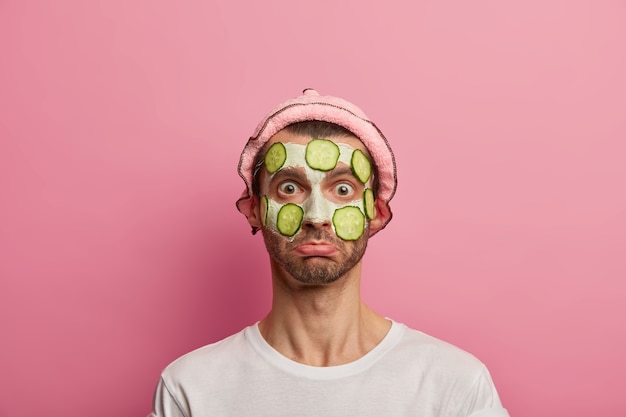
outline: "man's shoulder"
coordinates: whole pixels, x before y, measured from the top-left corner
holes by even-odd
[[[483,371],[484,365],[477,357],[465,350],[453,344],[418,330],[405,326],[405,328],[402,338],[395,347],[394,356],[409,361],[406,363],[418,363],[422,366],[428,365],[433,368],[447,369],[459,371],[465,371],[471,374],[479,373]]]
[[[168,365],[163,372],[163,377],[177,377],[183,375],[192,375],[201,369],[205,372],[216,369],[236,363],[246,354],[247,344],[245,340],[249,327],[218,341],[206,345],[189,352],[179,357]]]

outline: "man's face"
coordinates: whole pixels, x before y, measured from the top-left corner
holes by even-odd
[[[264,162],[260,175],[260,192],[258,213],[266,245],[271,258],[301,283],[322,284],[333,282],[350,270],[360,261],[366,248],[368,236],[368,220],[374,217],[371,166],[366,148],[355,136],[345,136],[312,139],[282,130],[269,140]]]

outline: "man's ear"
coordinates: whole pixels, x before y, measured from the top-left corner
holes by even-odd
[[[260,213],[259,196],[252,196],[250,199],[250,208],[249,215],[247,219],[250,225],[254,229],[258,229],[262,226]]]
[[[377,216],[373,219],[369,221],[369,234],[370,236],[382,229],[383,221],[381,217],[377,214]]]
[[[387,218],[388,220],[390,216],[389,209],[383,201],[377,198],[375,202],[376,213],[374,219],[369,221],[369,235],[371,236],[381,230],[385,226]]]

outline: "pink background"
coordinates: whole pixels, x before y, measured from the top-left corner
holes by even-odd
[[[626,334],[626,3],[622,1],[314,1],[229,2],[223,1],[0,1],[0,8],[0,416],[145,416],[150,410],[152,393],[162,368],[179,355],[239,330],[264,316],[270,301],[268,264],[260,236],[254,237],[233,204],[244,186],[235,170],[241,148],[261,117],[275,105],[309,87],[356,102],[383,129],[396,153],[400,181],[391,225],[372,240],[365,262],[363,298],[381,313],[469,350],[486,363],[512,416],[625,416]]]

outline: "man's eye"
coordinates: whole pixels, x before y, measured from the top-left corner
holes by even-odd
[[[285,182],[284,182],[279,185],[279,190],[281,193],[288,194],[294,194],[299,191],[299,188],[297,184],[293,182],[289,181]]]
[[[353,193],[353,189],[350,185],[345,183],[342,183],[335,186],[335,193],[340,196],[348,196],[352,194]]]

